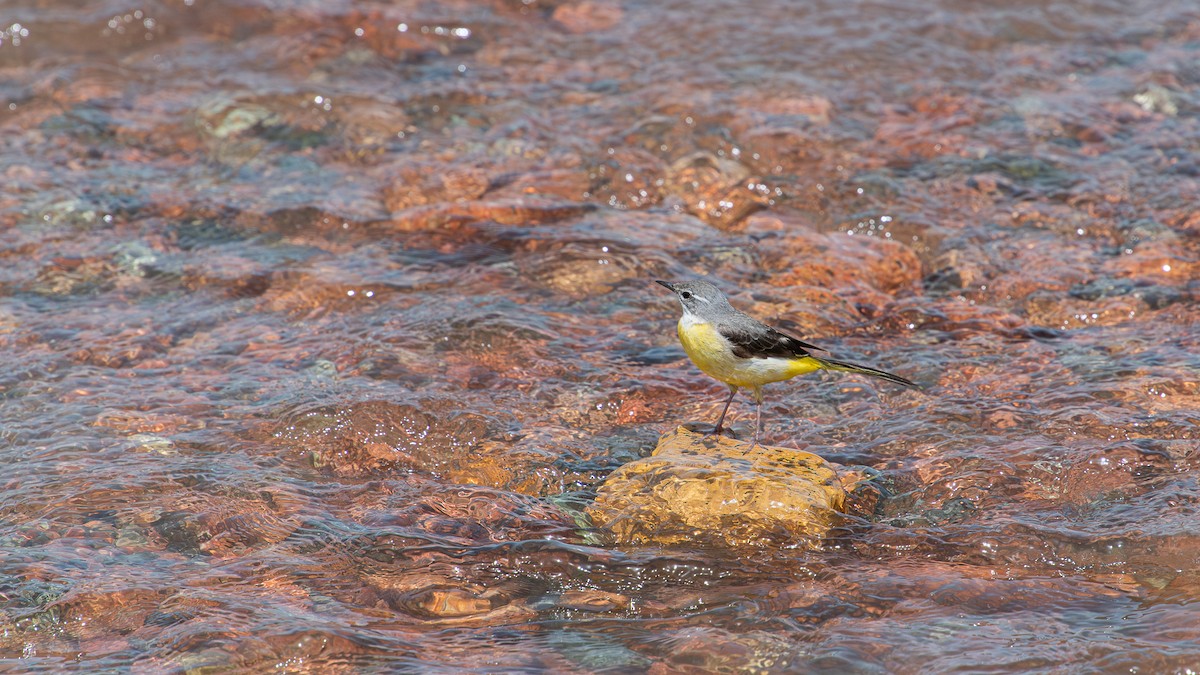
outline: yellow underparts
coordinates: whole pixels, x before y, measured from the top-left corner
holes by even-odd
[[[714,378],[732,386],[756,389],[765,384],[784,380],[821,369],[823,364],[811,357],[789,358],[774,357],[760,358],[742,358],[734,355],[730,344],[711,324],[699,322],[685,315],[678,323],[678,333],[682,344],[690,359],[704,372]]]

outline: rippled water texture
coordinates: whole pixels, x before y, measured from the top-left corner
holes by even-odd
[[[1179,672],[1200,666],[1200,309],[1200,146],[1200,12],[1193,3],[1138,0],[977,2],[902,0],[733,3],[627,0],[448,2],[7,0],[0,9],[0,460],[0,664],[7,669],[490,672]],[[818,374],[768,388],[765,441],[871,469],[882,498],[875,511],[846,521],[821,549],[613,546],[584,517],[603,478],[684,422],[713,422],[725,389],[686,362],[673,332],[679,306],[654,280],[712,274],[742,307],[848,359],[890,369],[925,385],[923,393],[851,376]],[[730,417],[743,438],[754,423],[749,397],[737,398]]]

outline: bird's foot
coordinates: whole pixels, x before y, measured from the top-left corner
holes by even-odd
[[[744,450],[742,454],[745,455],[751,452],[756,448],[760,446],[760,440],[757,434],[753,438],[751,444]]]

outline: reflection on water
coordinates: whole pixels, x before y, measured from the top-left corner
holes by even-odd
[[[144,4],[17,1],[0,18],[0,328],[3,478],[0,482],[0,658],[11,668],[278,669],[289,671],[793,672],[1100,671],[1180,672],[1200,665],[1200,544],[1195,535],[1200,418],[1196,138],[1200,12],[1185,2],[1018,3],[1006,9],[950,2],[822,2],[772,7],[675,2],[307,3],[168,1]],[[884,364],[926,386],[924,395],[822,374],[776,386],[768,397],[768,440],[876,473],[877,507],[844,522],[819,550],[615,547],[587,528],[585,512],[602,480],[682,422],[713,419],[722,392],[685,362],[673,335],[676,308],[650,280],[713,274],[736,304],[849,358]],[[741,398],[730,414],[744,433],[750,406]]]

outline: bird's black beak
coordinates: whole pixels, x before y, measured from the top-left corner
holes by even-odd
[[[665,281],[660,280],[656,280],[656,283],[660,284],[673,292],[676,290],[673,284]]]

